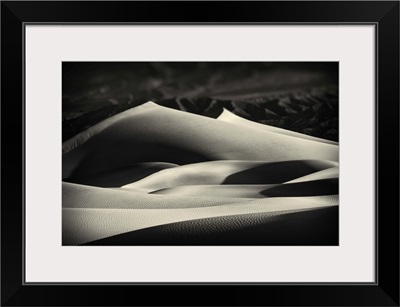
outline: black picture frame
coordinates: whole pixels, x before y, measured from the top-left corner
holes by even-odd
[[[133,2],[129,1],[113,2],[45,1],[41,2],[3,1],[1,7],[1,173],[1,306],[156,306],[182,305],[193,306],[210,305],[267,306],[399,306],[399,1],[345,1],[339,2],[321,1],[271,2],[267,1],[247,2]],[[24,47],[24,25],[30,23],[67,23],[162,23],[186,24],[190,23],[257,24],[283,23],[288,24],[306,23],[313,24],[327,23],[338,24],[374,24],[376,28],[376,229],[376,282],[365,284],[342,283],[338,284],[239,284],[101,284],[43,284],[37,285],[25,284],[23,275],[24,175]]]

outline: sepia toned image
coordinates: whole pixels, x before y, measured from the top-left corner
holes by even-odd
[[[338,62],[63,62],[62,70],[62,245],[311,245],[339,245],[339,173]]]

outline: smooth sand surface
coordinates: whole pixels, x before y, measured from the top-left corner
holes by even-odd
[[[338,146],[322,143],[248,127],[171,109],[149,102],[121,113],[108,119],[81,133],[63,144],[63,178],[86,176],[143,162],[167,162],[181,165],[185,164],[215,160],[252,160],[270,162],[305,159],[314,159],[338,161]]]

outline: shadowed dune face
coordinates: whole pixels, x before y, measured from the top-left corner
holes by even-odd
[[[338,178],[326,179],[293,183],[268,185],[213,185],[179,186],[181,187],[163,189],[151,192],[151,194],[157,194],[183,196],[199,196],[206,195],[209,193],[216,197],[260,198],[269,197],[281,197],[304,196],[314,196],[317,189],[322,195],[333,195],[337,194],[338,188]]]
[[[226,177],[223,184],[229,184],[249,180],[248,183],[254,184],[259,183],[282,183],[289,180],[310,174],[327,168],[336,164],[329,161],[313,160],[298,160],[296,161],[288,161],[271,163],[257,166],[237,172]]]
[[[82,132],[63,144],[63,187],[62,193],[63,245],[91,244],[96,245],[266,245],[338,245],[338,201],[339,149],[337,143],[251,122],[228,113],[217,119],[209,118],[163,107],[150,102],[109,118]]]
[[[282,185],[277,186],[261,191],[261,194],[268,197],[281,197],[304,196],[310,196],[315,195],[315,191],[317,191],[322,195],[334,195],[338,193],[339,184],[337,178],[333,178],[331,179],[326,179],[310,181],[293,183],[289,183]]]

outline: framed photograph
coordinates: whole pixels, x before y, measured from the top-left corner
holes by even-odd
[[[327,1],[189,2],[95,2],[5,2],[1,3],[2,101],[1,305],[6,306],[167,306],[171,305],[310,306],[399,306],[399,1],[331,2]]]

